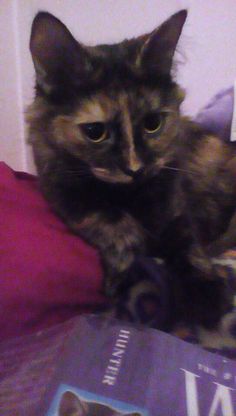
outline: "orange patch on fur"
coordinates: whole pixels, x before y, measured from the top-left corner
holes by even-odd
[[[77,111],[73,114],[74,121],[78,124],[82,123],[105,122],[112,120],[118,110],[118,106],[115,100],[112,99],[101,93],[96,94],[96,95],[89,99],[84,100]]]
[[[60,145],[60,143],[67,144],[74,144],[78,145],[84,141],[83,136],[79,132],[78,126],[74,123],[73,117],[69,116],[57,116],[53,121],[52,126],[53,124],[53,130],[55,139]]]

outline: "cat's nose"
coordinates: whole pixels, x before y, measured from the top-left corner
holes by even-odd
[[[134,178],[142,175],[144,171],[144,167],[140,167],[140,168],[134,170],[132,169],[126,169],[125,172],[127,175],[134,177]]]

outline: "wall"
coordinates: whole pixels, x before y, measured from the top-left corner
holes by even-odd
[[[109,43],[150,31],[171,14],[184,7],[188,8],[189,14],[179,46],[181,53],[178,57],[184,62],[179,67],[177,79],[187,91],[187,97],[183,106],[183,112],[193,115],[207,102],[209,98],[219,90],[232,84],[236,74],[236,0],[101,0],[0,0],[0,50],[1,54],[0,77],[1,81],[0,90],[0,153],[2,158],[14,168],[32,171],[33,167],[30,150],[25,144],[25,134],[23,120],[23,110],[31,100],[33,95],[34,74],[30,55],[28,49],[30,27],[33,17],[38,10],[48,10],[64,21],[76,37],[85,43],[94,44],[101,42]]]
[[[19,45],[17,35],[18,31],[17,26],[17,20],[15,2],[10,0],[0,0],[0,55],[1,59],[0,64],[0,159],[5,161],[16,169],[21,169],[26,166],[26,162],[24,138],[24,125],[22,113],[23,107],[23,103],[21,91],[21,81],[19,51]]]

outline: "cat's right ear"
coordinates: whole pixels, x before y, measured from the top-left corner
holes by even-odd
[[[37,83],[46,94],[50,94],[53,89],[72,80],[73,78],[77,77],[82,80],[85,76],[89,67],[89,58],[85,47],[84,47],[77,42],[64,24],[54,16],[46,12],[39,12],[34,19],[32,26],[30,41],[30,49],[35,68],[37,80]]]

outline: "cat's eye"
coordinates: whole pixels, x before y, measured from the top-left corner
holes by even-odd
[[[144,131],[149,134],[156,133],[160,130],[163,124],[163,114],[159,112],[150,112],[144,117],[143,122]]]
[[[90,141],[92,141],[96,143],[99,143],[106,139],[108,136],[108,131],[105,124],[101,122],[95,122],[91,123],[84,123],[80,124],[80,127],[82,131]]]

